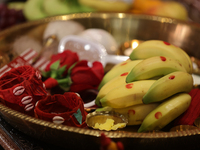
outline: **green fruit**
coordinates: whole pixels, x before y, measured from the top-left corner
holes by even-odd
[[[137,47],[132,52],[130,55],[130,59],[133,60],[141,59],[145,59],[156,56],[162,56],[167,57],[178,60],[184,67],[188,73],[192,73],[193,69],[192,62],[190,58],[186,52],[182,49],[171,44],[160,40],[149,40],[142,43]]]
[[[132,105],[143,104],[142,97],[143,99],[143,97],[151,86],[156,80],[143,80],[141,81],[137,81],[129,83],[124,83],[108,92],[100,101],[101,106],[104,107],[108,106],[114,108],[122,108],[132,106]]]
[[[191,97],[189,94],[185,93],[179,93],[181,94],[177,94],[167,99],[156,108],[147,115],[138,130],[138,132],[142,132],[154,130],[159,130],[163,128],[165,126],[183,113],[187,110],[191,102]]]
[[[130,72],[132,68],[134,68],[137,64],[141,62],[143,60],[138,60],[132,61],[129,59],[116,65],[108,72],[105,75],[100,84],[98,88],[99,90],[107,83],[114,78],[120,75],[125,72]]]
[[[25,2],[10,2],[7,4],[9,9],[22,10],[24,8]]]
[[[139,80],[144,80],[159,76],[163,76],[176,71],[181,71],[186,72],[186,71],[182,64],[177,60],[171,58],[160,56],[154,56],[156,57],[151,57],[144,60],[136,65],[131,71],[128,75],[126,79],[126,81],[127,83]]]
[[[43,5],[45,11],[48,15],[52,16],[57,15],[61,15],[73,13],[88,12],[94,11],[95,10],[91,8],[83,5],[81,5],[75,0],[72,1],[68,0],[69,1],[65,0],[66,1],[62,0],[44,0]]]
[[[193,86],[193,79],[192,75],[186,72],[178,71],[169,74],[157,80],[150,88],[143,98],[143,102],[146,104],[156,102],[161,101],[177,93],[184,92],[188,93],[189,92],[192,90]]]
[[[99,11],[103,11],[116,12],[124,12],[128,11],[131,7],[131,4],[123,1],[119,1],[107,0],[79,0],[79,3],[83,5],[88,6],[95,9]]]
[[[74,6],[70,6],[68,3],[68,2],[61,0],[43,0],[43,4],[44,10],[49,16],[60,15],[71,13],[77,11],[75,7],[74,9]]]
[[[27,20],[35,20],[44,18],[48,16],[44,11],[43,8],[43,0],[28,0],[25,4],[23,10],[24,16],[25,16]]]
[[[98,93],[98,94],[95,100],[95,104],[99,106],[101,106],[100,103],[100,99],[104,97],[107,93],[113,89],[122,85],[123,84],[125,84],[125,80],[127,75],[128,75],[128,72],[125,72],[120,75],[116,77],[115,77],[104,85],[100,90]]]

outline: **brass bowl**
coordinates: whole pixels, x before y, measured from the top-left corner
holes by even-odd
[[[117,113],[113,111],[95,111],[91,113],[87,113],[89,114],[86,116],[86,122],[88,127],[93,128],[95,129],[95,125],[96,123],[100,124],[104,124],[107,120],[108,119],[112,119],[114,121],[114,125],[120,123],[125,123],[125,124],[124,128],[127,125],[128,121],[128,119],[124,116],[121,114]],[[115,129],[116,130],[119,128]]]
[[[106,30],[112,34],[117,41],[119,45],[123,45],[124,43],[135,39],[141,41],[153,39],[157,39],[166,41],[182,48],[190,55],[200,59],[200,25],[195,23],[185,22],[173,19],[154,16],[137,15],[122,13],[82,13],[78,14],[72,14],[52,17],[44,19],[21,24],[0,32],[0,51],[9,56],[7,63],[15,58],[16,54],[12,48],[12,45],[15,39],[23,35],[28,35],[42,42],[42,34],[48,22],[55,20],[73,20],[78,22],[85,26],[85,28],[100,28]],[[91,129],[84,129],[66,126],[62,125],[58,125],[31,117],[15,111],[1,104],[0,105],[0,115],[10,124],[15,128],[30,136],[45,142],[60,146],[61,147],[71,149],[99,149],[100,145],[100,141],[99,136],[101,135],[102,131]],[[120,141],[124,144],[125,150],[130,149],[147,149],[152,148],[161,149],[193,149],[199,147],[200,135],[200,129],[198,128],[185,131],[173,132],[174,131],[162,132],[137,133],[137,127],[134,127],[129,130],[124,130],[105,132],[106,135],[116,141]]]

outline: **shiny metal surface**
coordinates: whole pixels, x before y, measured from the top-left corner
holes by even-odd
[[[82,24],[86,28],[99,28],[104,29],[110,32],[118,42],[119,46],[125,42],[134,39],[145,41],[143,40],[157,39],[166,41],[182,48],[190,55],[200,59],[200,25],[198,24],[179,21],[169,18],[165,18],[153,16],[148,16],[118,13],[85,13],[81,14],[74,14],[52,17],[46,19],[30,22],[10,28],[4,31],[0,32],[0,52],[9,56],[9,60],[5,59],[7,63],[15,58],[17,55],[13,47],[13,43],[15,39],[23,35],[27,35],[38,40],[42,43],[42,35],[47,23],[53,20],[74,20]],[[0,103],[0,115],[11,125],[24,133],[47,143],[52,143],[70,149],[99,149],[100,142],[99,137],[102,131],[90,129],[84,129],[55,124],[37,119],[20,113],[10,109]],[[137,148],[141,149],[156,148],[168,149],[173,147],[177,148],[185,148],[184,142],[186,139],[189,143],[194,145],[200,138],[200,129],[198,128],[185,131],[175,132],[164,132],[142,133],[137,133],[137,126],[128,129],[130,130],[125,130],[105,132],[106,135],[117,141],[119,140],[123,142],[126,149]],[[165,147],[162,146],[164,143]]]
[[[119,123],[125,123],[125,127],[127,125],[128,121],[128,119],[124,116],[118,113],[110,111],[95,111],[91,113],[88,113],[87,118],[86,116],[86,120],[87,126],[95,129],[95,125],[96,123],[100,124],[104,124],[107,120],[108,119],[112,119],[114,121],[114,125],[118,124]]]

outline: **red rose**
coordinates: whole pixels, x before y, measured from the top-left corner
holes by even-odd
[[[56,61],[60,61],[59,64],[59,66],[60,68],[66,65],[65,71],[64,71],[63,75],[65,75],[70,67],[71,67],[71,65],[78,61],[79,61],[79,57],[78,57],[77,53],[73,52],[69,50],[66,50],[61,53],[57,54],[56,54],[51,57],[51,61],[47,66],[45,69],[46,73],[47,72],[51,71],[51,67]]]
[[[78,62],[78,58],[76,59],[73,58],[79,57],[78,56],[68,50],[68,51],[55,55],[51,58],[53,59],[46,69],[44,69],[48,72],[43,72],[43,76],[48,77],[49,77],[44,83],[47,89],[50,89],[58,85],[60,87],[65,91],[79,92],[84,90],[91,89],[97,89],[104,75],[104,69],[101,63],[96,61],[97,62],[93,62],[92,67],[88,66],[88,61],[84,60]],[[66,57],[67,53],[71,54],[71,58]],[[63,59],[69,59],[74,61],[68,61]],[[60,56],[64,57],[60,59],[59,60]],[[69,63],[69,64],[66,63],[70,62]],[[60,62],[58,61],[61,60]]]
[[[73,92],[79,92],[83,90],[90,89],[97,89],[97,88],[101,81],[104,75],[104,70],[102,65],[99,61],[98,63],[97,61],[92,64],[92,67],[89,67],[88,65],[88,61],[84,60],[83,60],[79,62],[72,68],[70,73],[69,76],[70,77],[72,82],[69,90]]]

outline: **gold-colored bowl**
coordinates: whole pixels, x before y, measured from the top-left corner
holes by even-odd
[[[185,22],[163,17],[141,15],[137,15],[122,13],[81,13],[79,14],[72,14],[52,17],[44,19],[21,24],[0,32],[0,51],[7,56],[10,56],[4,61],[2,60],[1,66],[13,60],[16,56],[15,52],[12,47],[12,45],[15,39],[23,35],[28,35],[38,40],[42,43],[43,32],[46,26],[50,21],[57,20],[73,20],[79,22],[86,28],[100,28],[106,30],[112,34],[120,46],[123,45],[126,41],[137,40],[141,41],[154,39],[163,40],[173,44],[182,48],[190,55],[200,59],[200,25],[198,24]],[[1,104],[0,105],[0,115],[10,124],[17,129],[30,136],[38,139],[47,143],[54,144],[67,149],[99,149],[100,143],[99,135],[100,137],[102,131],[91,129],[84,129],[62,125],[58,125],[31,117],[15,111]],[[137,127],[133,127],[128,130],[124,130],[105,132],[106,135],[116,141],[120,141],[124,144],[125,150],[130,149],[147,149],[152,148],[161,149],[190,149],[199,148],[200,135],[200,128],[191,129],[184,131],[174,132],[176,131],[141,133],[137,133]]]
[[[88,113],[87,117],[86,115],[86,120],[87,126],[95,129],[95,125],[96,123],[100,124],[104,124],[107,120],[108,119],[112,119],[114,121],[114,125],[118,124],[119,123],[123,123],[125,124],[124,128],[127,125],[128,121],[128,119],[124,116],[121,114],[117,113],[113,111],[93,111],[95,112]]]

